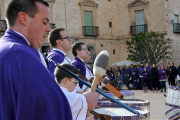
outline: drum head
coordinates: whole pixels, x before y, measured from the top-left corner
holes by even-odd
[[[130,107],[135,109],[136,110],[141,114],[145,116],[145,118],[141,118],[143,117],[140,115],[135,114],[116,104],[112,103],[111,105],[104,105],[99,108],[97,108],[90,112],[93,114],[93,115],[100,119],[102,119],[102,118],[106,120],[143,120],[141,119],[146,120],[148,119],[150,115],[149,110],[146,109],[141,107],[131,106]]]

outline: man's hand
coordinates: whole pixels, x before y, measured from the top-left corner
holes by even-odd
[[[89,111],[90,110],[93,110],[97,105],[98,100],[97,96],[98,98],[98,94],[96,93],[88,92],[86,92],[82,94],[86,97],[86,98],[88,106]]]

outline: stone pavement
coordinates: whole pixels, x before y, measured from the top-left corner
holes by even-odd
[[[166,97],[164,97],[164,92],[161,93],[160,91],[153,93],[152,91],[148,90],[148,93],[144,93],[143,90],[133,90],[135,94],[135,99],[145,99],[149,101],[150,101],[150,120],[167,120],[165,116],[165,112],[172,108],[173,107],[166,106],[165,103]]]

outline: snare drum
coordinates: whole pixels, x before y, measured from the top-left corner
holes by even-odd
[[[102,107],[98,108],[97,108],[90,112],[95,116],[95,120],[149,120],[150,118],[150,114],[149,110],[146,109],[141,107],[131,106],[130,107],[138,111],[141,115],[139,115],[135,114],[116,104],[112,103],[111,105],[109,104],[104,104],[100,106]],[[144,117],[141,116],[143,115]]]
[[[119,101],[129,106],[133,106],[142,107],[148,109],[150,112],[150,102],[146,100],[140,99],[118,99]],[[107,100],[99,100],[98,103],[98,104],[102,105],[100,104],[111,104],[111,101]]]
[[[170,86],[168,90],[168,92],[166,96],[166,105],[176,108],[179,108],[180,110],[180,88],[174,86]]]
[[[167,119],[172,120],[180,118],[180,109],[174,108],[173,108],[169,110],[165,113],[166,118],[169,118]]]
[[[134,93],[134,91],[118,91],[123,94],[123,98],[126,99],[134,99],[135,98]],[[116,99],[120,99],[113,94],[113,93],[105,93],[112,97]]]

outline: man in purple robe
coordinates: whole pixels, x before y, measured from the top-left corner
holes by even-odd
[[[49,35],[48,38],[49,42],[53,48],[53,50],[49,51],[47,58],[49,58],[61,64],[62,63],[66,63],[71,65],[71,60],[66,56],[68,52],[71,48],[71,43],[72,39],[69,38],[67,33],[66,33],[64,28],[59,28],[52,30]],[[54,72],[56,67],[53,62],[48,62],[48,64],[50,71],[51,74],[54,78]]]
[[[89,52],[85,43],[81,42],[77,42],[79,43],[75,43],[72,48],[72,52],[74,56],[74,58],[72,62],[72,66],[73,64],[76,68],[80,69],[80,71],[81,75],[85,77],[85,78],[89,80],[93,75],[92,69],[90,68],[91,67],[84,62],[87,62],[87,59],[89,59],[89,55],[88,57]],[[78,87],[77,87],[76,86],[77,91],[82,91],[87,87],[81,83],[80,82]],[[79,87],[81,89],[77,89]]]
[[[70,107],[67,99],[60,88],[49,73],[48,71],[42,63],[39,54],[37,50],[42,46],[46,38],[48,32],[51,30],[49,24],[49,12],[48,3],[42,0],[21,0],[17,1],[13,0],[9,4],[6,11],[6,19],[9,27],[4,36],[0,40],[0,120],[72,120],[72,115]]]

